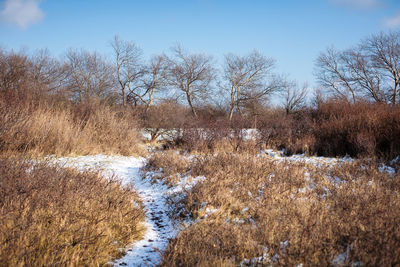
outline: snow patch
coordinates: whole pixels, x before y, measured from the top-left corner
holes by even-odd
[[[65,157],[63,158],[51,158],[50,162],[67,167],[73,167],[79,170],[93,170],[100,171],[104,176],[109,178],[115,176],[120,179],[123,185],[133,185],[142,200],[145,207],[145,225],[147,229],[143,238],[127,248],[127,253],[124,257],[113,262],[115,266],[121,265],[126,266],[155,266],[161,263],[161,253],[166,250],[170,239],[174,238],[180,230],[168,216],[170,208],[167,202],[167,197],[173,193],[178,193],[185,189],[191,188],[196,183],[205,177],[198,177],[194,178],[188,177],[184,177],[178,185],[172,188],[159,181],[155,181],[152,177],[155,173],[144,175],[140,172],[147,160],[142,158],[115,156],[97,155],[95,156]]]

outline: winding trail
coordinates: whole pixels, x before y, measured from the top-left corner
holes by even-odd
[[[145,225],[147,229],[143,238],[127,248],[127,253],[124,257],[113,262],[114,266],[157,266],[161,261],[161,253],[167,248],[169,241],[177,235],[178,231],[167,214],[169,210],[166,197],[172,192],[177,190],[172,190],[162,183],[152,183],[151,179],[151,175],[141,175],[141,169],[147,161],[143,158],[97,155],[95,156],[86,156],[57,158],[54,161],[63,165],[77,168],[82,170],[87,169],[94,169],[99,170],[107,177],[114,175],[121,179],[124,185],[132,184],[141,198],[145,207]]]

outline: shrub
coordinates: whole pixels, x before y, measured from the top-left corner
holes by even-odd
[[[321,103],[313,115],[315,122],[314,136],[316,141],[315,148],[316,152],[321,155],[336,156],[350,155],[355,157],[366,156],[375,156],[387,159],[392,158],[400,154],[400,114],[400,107],[396,106],[390,106],[386,104],[379,104],[363,103],[351,104],[344,102],[329,102],[325,103]]]
[[[148,161],[146,165],[147,170],[157,171],[162,170],[162,176],[160,177],[156,176],[160,179],[164,179],[167,184],[172,186],[178,180],[176,175],[185,173],[188,171],[190,160],[173,150],[167,150],[167,151],[156,153],[151,156]]]
[[[2,266],[97,266],[105,264],[113,258],[121,256],[121,248],[141,237],[143,229],[142,223],[144,216],[137,194],[129,188],[124,188],[114,179],[106,180],[97,173],[89,172],[79,172],[75,170],[56,167],[50,167],[46,163],[34,164],[21,159],[12,158],[8,159],[0,159],[0,222],[0,261]]]
[[[200,157],[191,163],[192,175],[205,175],[206,179],[199,182],[180,201],[178,207],[184,208],[186,216],[191,216],[195,223],[182,231],[170,244],[163,258],[163,266],[206,266],[212,264],[227,266],[233,266],[252,258],[259,263],[266,264],[295,266],[301,263],[305,266],[350,265],[362,263],[367,266],[390,266],[400,263],[400,229],[397,224],[400,213],[400,192],[399,173],[392,177],[385,173],[381,173],[373,161],[348,163],[329,167],[325,166],[317,167],[304,163],[276,162],[267,158],[253,156],[246,154],[221,153],[215,156]],[[206,211],[214,210],[211,214]]]
[[[307,110],[303,110],[293,114],[287,114],[282,110],[270,110],[269,112],[263,115],[258,124],[261,140],[267,147],[281,150],[284,149],[287,155],[302,153],[312,154],[314,152],[315,138],[313,134],[313,128],[314,126],[311,120],[310,112]]]
[[[28,153],[36,155],[55,154],[59,155],[74,154],[116,153],[125,155],[130,154],[140,153],[139,143],[141,139],[136,129],[137,125],[134,119],[127,112],[121,113],[107,106],[93,103],[84,103],[77,105],[70,104],[61,108],[46,103],[38,105],[29,104],[25,105],[12,105],[0,99],[0,151],[4,153]]]

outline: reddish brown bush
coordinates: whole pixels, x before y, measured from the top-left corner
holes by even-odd
[[[344,102],[330,102],[320,104],[317,110],[313,111],[314,125],[314,136],[316,140],[315,150],[319,155],[340,156],[346,155],[355,156],[373,156],[382,157],[387,159],[392,158],[400,154],[400,107],[383,104],[360,103],[356,104],[351,104]]]
[[[286,154],[290,155],[300,153],[313,153],[314,146],[313,125],[311,119],[309,110],[305,110],[292,114],[288,114],[283,110],[271,110],[262,116],[258,124],[262,142],[268,147],[278,149],[284,149]]]

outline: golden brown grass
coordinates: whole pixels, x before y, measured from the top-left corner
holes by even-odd
[[[50,167],[44,163],[38,164],[33,164],[23,160],[13,158],[0,160],[0,266],[95,266],[104,265],[113,258],[121,256],[123,248],[134,240],[140,238],[143,230],[142,223],[144,216],[138,195],[129,188],[124,188],[115,180],[106,180],[97,173],[89,172],[82,173],[75,170],[56,167]]]
[[[153,154],[149,159],[145,167],[149,171],[161,171],[160,176],[156,176],[153,178],[163,179],[166,184],[173,186],[177,182],[179,178],[177,175],[183,174],[187,172],[190,165],[190,161],[185,157],[179,153],[175,151],[171,150],[166,150],[168,151]]]
[[[4,101],[0,100],[0,150],[3,154],[22,153],[27,153],[33,155],[41,155],[54,154],[58,155],[111,153],[127,155],[140,153],[140,136],[137,131],[137,125],[134,118],[130,116],[129,112],[118,112],[104,105],[87,103],[76,106],[71,105],[61,108],[56,107],[49,105],[20,105],[12,106]]]
[[[193,160],[188,168],[193,176],[205,175],[206,179],[198,183],[177,206],[183,207],[187,217],[191,216],[195,223],[185,229],[172,241],[163,257],[163,266],[234,266],[247,259],[264,255],[260,260],[265,264],[294,266],[302,263],[306,266],[323,266],[340,264],[334,261],[341,254],[345,255],[342,265],[350,265],[362,262],[366,266],[394,266],[400,264],[400,179],[399,173],[392,177],[385,173],[381,173],[373,162],[354,162],[331,167],[317,167],[303,163],[275,162],[271,159],[245,154],[220,153],[216,155],[200,156]],[[179,161],[164,159],[169,162],[170,170],[174,170],[174,163],[179,164]],[[207,208],[218,210],[213,213],[207,212]],[[153,162],[153,168],[157,168],[157,162]]]

